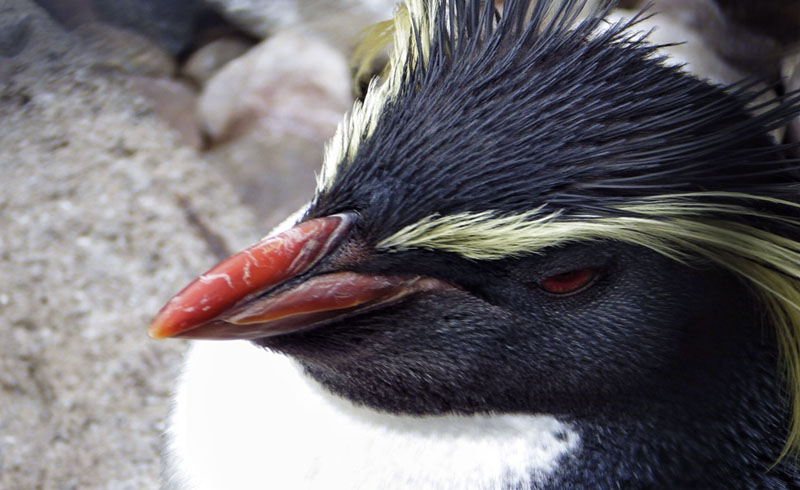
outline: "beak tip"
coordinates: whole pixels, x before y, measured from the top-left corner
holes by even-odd
[[[308,220],[278,234],[267,238],[221,262],[184,288],[164,306],[152,321],[148,329],[149,338],[160,339],[173,337],[194,338],[242,338],[242,330],[236,321],[231,321],[231,309],[241,303],[246,302],[260,291],[265,291],[289,279],[305,272],[338,245],[349,230],[353,217],[350,213]]]
[[[157,340],[164,339],[172,336],[176,333],[173,323],[169,321],[169,319],[164,316],[162,310],[152,321],[148,328],[147,333],[150,338]]]
[[[165,333],[163,328],[155,323],[150,325],[147,331],[147,335],[151,338],[157,340],[163,339],[169,337]]]

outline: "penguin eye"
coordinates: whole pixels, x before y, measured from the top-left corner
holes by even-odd
[[[564,295],[577,292],[591,284],[596,276],[595,270],[586,268],[588,269],[580,269],[550,276],[543,279],[540,284],[541,289],[548,293],[559,295]]]

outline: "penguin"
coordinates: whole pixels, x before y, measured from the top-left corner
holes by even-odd
[[[326,149],[314,197],[272,234],[207,271],[168,302],[149,326],[152,338],[196,338],[179,381],[167,430],[165,488],[184,489],[783,489],[800,488],[796,456],[800,438],[800,176],[792,144],[775,142],[770,132],[800,114],[800,93],[787,93],[767,100],[752,80],[719,87],[668,64],[635,26],[646,14],[607,24],[608,3],[588,10],[577,0],[506,0],[500,13],[492,2],[407,0],[394,13],[389,63],[342,123]]]

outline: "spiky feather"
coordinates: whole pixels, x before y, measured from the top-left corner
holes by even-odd
[[[369,230],[378,250],[389,253],[412,249],[433,249],[480,261],[534,253],[570,242],[616,240],[643,246],[683,262],[708,261],[733,271],[751,285],[776,330],[794,409],[786,450],[800,449],[800,218],[798,161],[787,157],[787,147],[774,144],[766,134],[800,113],[800,96],[793,93],[750,112],[746,109],[761,95],[747,82],[720,89],[663,63],[656,48],[634,29],[637,19],[604,27],[605,4],[577,23],[584,2],[506,0],[502,16],[496,15],[491,2],[455,0],[439,3],[409,0],[397,10],[394,20],[394,47],[385,76],[372,82],[362,104],[358,102],[328,147],[313,209],[319,215],[338,211],[345,205],[380,216],[380,229]]]

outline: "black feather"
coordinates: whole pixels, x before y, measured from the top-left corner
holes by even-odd
[[[447,15],[438,16],[427,63],[419,63],[408,69],[396,98],[387,101],[374,131],[361,142],[352,163],[342,165],[331,187],[316,198],[311,214],[319,216],[349,208],[374,214],[364,222],[381,224],[372,231],[376,242],[402,227],[435,213],[445,214],[491,209],[500,214],[518,214],[546,203],[550,210],[565,209],[564,216],[592,213],[617,214],[609,208],[658,194],[701,191],[741,192],[795,201],[798,194],[798,160],[788,156],[791,146],[774,144],[768,133],[800,113],[800,93],[786,94],[782,100],[749,109],[762,94],[751,79],[729,87],[717,87],[665,64],[635,25],[646,14],[642,13],[626,22],[605,27],[602,19],[610,4],[593,11],[587,19],[573,25],[585,2],[539,1],[528,14],[529,1],[505,1],[503,16],[495,23],[496,13],[476,2],[450,1]]]

